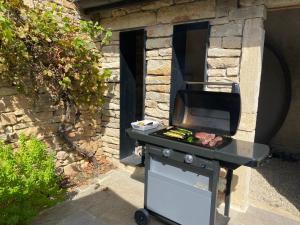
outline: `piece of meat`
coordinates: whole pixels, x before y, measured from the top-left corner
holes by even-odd
[[[203,145],[207,145],[208,144],[214,139],[216,135],[214,134],[209,134],[205,140],[203,141],[202,142]]]
[[[220,136],[218,136],[216,137],[209,142],[209,147],[214,147],[219,143],[223,141],[223,138]]]
[[[195,135],[195,137],[199,139],[201,143],[201,144],[205,145],[209,144],[210,141],[214,139],[216,135],[214,134],[212,134],[204,132],[197,132]]]
[[[196,134],[195,132],[195,137],[201,140],[202,141],[206,139],[207,139],[207,138],[209,134],[210,133],[202,132],[197,132]]]

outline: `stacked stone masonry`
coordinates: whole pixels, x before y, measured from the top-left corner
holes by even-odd
[[[70,150],[68,146],[59,138],[57,131],[59,125],[62,120],[62,107],[51,107],[52,103],[50,98],[46,92],[41,91],[37,101],[33,102],[31,98],[27,97],[18,93],[15,88],[5,81],[1,80],[0,85],[0,139],[14,145],[17,145],[18,136],[22,133],[29,135],[34,135],[45,142],[51,150],[56,152],[56,165],[58,172],[63,172],[71,177],[88,166],[88,162],[83,159],[80,155],[75,152]],[[81,148],[89,151],[100,157],[103,155],[101,148],[102,147],[101,132],[101,116],[97,114],[93,114],[82,108],[82,114],[80,122],[76,126],[73,132],[68,135]],[[66,8],[67,14],[69,17],[73,18],[75,22],[80,18],[80,14],[76,11],[76,7],[71,1],[61,0],[52,1]],[[33,8],[38,4],[45,4],[51,2],[46,0],[25,0],[24,3]]]

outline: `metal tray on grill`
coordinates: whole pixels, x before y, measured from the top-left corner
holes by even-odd
[[[231,143],[232,139],[231,137],[221,136],[223,139],[223,140],[215,145],[216,146],[211,147],[207,145],[205,145],[200,142],[191,142],[187,140],[189,138],[187,137],[183,139],[172,137],[165,135],[164,133],[171,130],[175,130],[181,127],[172,126],[170,127],[156,131],[152,133],[150,133],[150,135],[168,139],[177,141],[190,144],[193,145],[203,147],[212,150],[217,150],[222,148]],[[193,135],[190,135],[194,137],[195,131],[189,130],[193,132]],[[198,131],[196,132],[200,132],[202,131]],[[221,135],[216,135],[219,136]]]

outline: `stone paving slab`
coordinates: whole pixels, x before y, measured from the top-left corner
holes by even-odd
[[[94,184],[89,186],[75,195],[72,200],[67,201],[43,212],[31,225],[136,225],[133,216],[136,209],[143,207],[143,174],[130,175],[128,172],[119,170],[114,170],[96,180]],[[229,225],[300,225],[300,223],[266,211],[251,207],[246,214],[242,214],[232,211],[232,218],[228,224]],[[217,216],[218,221],[216,225],[226,225],[227,223],[224,217],[219,214]],[[162,225],[164,224],[154,219],[151,220],[151,225]]]

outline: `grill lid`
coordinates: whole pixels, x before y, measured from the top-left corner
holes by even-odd
[[[240,94],[238,93],[210,92],[206,91],[181,90],[177,92],[175,100],[172,117],[171,119],[172,125],[198,131],[205,131],[221,135],[232,136],[236,133],[240,119],[241,103]]]

